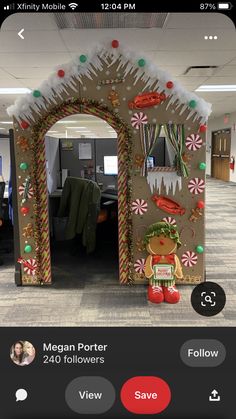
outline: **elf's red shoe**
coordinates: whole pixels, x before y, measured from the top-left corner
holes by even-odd
[[[163,302],[164,300],[164,296],[163,292],[162,287],[158,286],[153,286],[149,285],[148,288],[148,299],[150,302],[158,304]]]
[[[173,285],[174,286],[164,287],[163,285],[162,289],[163,287],[164,298],[165,302],[169,303],[170,304],[175,304],[179,302],[180,298],[180,294],[176,287]]]

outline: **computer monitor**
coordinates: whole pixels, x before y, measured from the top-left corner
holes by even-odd
[[[118,175],[118,160],[117,156],[104,156],[104,175]]]
[[[155,167],[155,160],[154,156],[148,156],[147,159],[147,168],[150,169]]]

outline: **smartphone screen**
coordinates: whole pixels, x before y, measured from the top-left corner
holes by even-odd
[[[229,2],[181,5],[132,2],[9,2],[4,0],[1,5],[0,59],[0,321],[1,419],[142,418],[157,417],[169,419],[235,419],[234,392],[235,385],[236,267],[235,187],[236,123],[236,56],[235,5]]]

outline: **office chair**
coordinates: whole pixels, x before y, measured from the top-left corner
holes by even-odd
[[[3,225],[4,211],[4,196],[5,186],[5,182],[1,181],[3,182],[0,182],[0,230]],[[10,249],[2,247],[4,248],[0,248],[0,252],[7,253],[10,251],[8,250]],[[3,261],[0,257],[0,265],[4,264],[3,263]],[[0,231],[0,238],[1,236],[1,229]]]

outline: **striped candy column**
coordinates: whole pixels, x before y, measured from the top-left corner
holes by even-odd
[[[125,284],[128,280],[129,270],[129,253],[127,236],[128,236],[127,222],[128,216],[128,207],[127,203],[128,189],[127,175],[125,161],[123,152],[125,139],[124,133],[120,133],[118,137],[118,200],[118,212],[119,246],[119,262],[120,282]]]
[[[37,195],[40,200],[40,204],[38,207],[38,217],[37,221],[39,224],[40,229],[40,233],[38,250],[38,258],[40,262],[39,267],[39,272],[41,279],[42,283],[51,283],[51,265],[50,244],[49,231],[48,208],[48,199],[47,182],[47,178],[45,162],[46,161],[44,135],[43,138],[40,134],[37,150],[38,151],[37,156]]]

